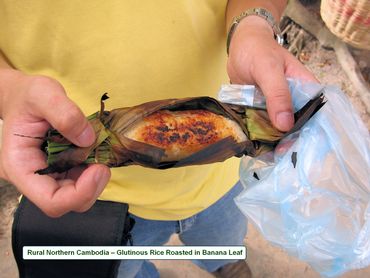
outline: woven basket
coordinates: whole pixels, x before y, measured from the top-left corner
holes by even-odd
[[[370,50],[370,0],[321,0],[321,17],[331,32],[335,34],[335,35],[351,45],[356,47]]]

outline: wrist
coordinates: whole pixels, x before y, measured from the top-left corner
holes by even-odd
[[[269,30],[271,36],[276,40],[278,44],[283,45],[283,40],[280,29],[277,22],[271,13],[267,10],[263,8],[251,8],[246,10],[237,16],[233,18],[232,22],[229,28],[227,36],[227,54],[229,54],[229,48],[233,37],[236,32],[240,29],[248,29],[254,31],[263,32]]]
[[[242,33],[247,31],[250,32],[257,33],[263,35],[267,35],[272,38],[274,37],[274,32],[272,28],[267,21],[260,17],[255,15],[251,15],[243,19],[239,24],[235,32],[239,31]]]
[[[275,44],[273,32],[270,26],[263,19],[256,16],[250,16],[241,22],[237,29],[235,31],[230,42],[228,55],[235,55],[239,56],[239,51],[242,51],[243,53],[247,53],[258,44],[262,41],[266,45],[269,40],[273,44]]]

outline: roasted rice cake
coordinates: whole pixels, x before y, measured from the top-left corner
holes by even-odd
[[[220,140],[231,136],[237,142],[244,142],[247,138],[240,126],[232,120],[221,115],[216,114],[206,110],[191,110],[177,111],[161,110],[145,117],[126,131],[124,135],[130,139],[158,147],[165,150],[167,161],[177,161],[189,156]]]

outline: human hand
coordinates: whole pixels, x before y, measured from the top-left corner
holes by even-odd
[[[248,16],[241,21],[237,27],[231,41],[227,68],[231,83],[242,84],[255,84],[261,89],[266,98],[267,109],[271,120],[274,126],[282,131],[287,131],[291,129],[294,123],[292,104],[286,77],[292,77],[309,81],[317,82],[317,79],[291,54],[274,40],[272,29],[265,20],[257,16]]]
[[[62,86],[56,81],[47,77],[26,75],[13,69],[1,69],[0,74],[0,109],[3,125],[2,146],[0,156],[0,176],[15,185],[17,189],[48,215],[52,217],[58,217],[70,211],[83,212],[90,208],[103,190],[110,177],[110,171],[108,167],[97,164],[82,168],[74,168],[64,175],[52,176],[34,174],[36,170],[46,167],[46,156],[40,148],[42,140],[15,136],[19,134],[34,137],[44,137],[48,129],[52,127],[58,130],[68,139],[75,144],[83,147],[91,145],[95,140],[95,134],[92,128],[81,111],[67,96]]]

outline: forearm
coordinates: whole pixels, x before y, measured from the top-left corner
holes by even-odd
[[[254,8],[259,7],[264,8],[271,12],[271,13],[277,21],[280,19],[286,6],[287,0],[229,0],[228,2],[226,14],[226,29],[228,30],[229,26],[231,25],[232,19],[240,14],[244,11],[250,8]]]
[[[3,103],[5,103],[5,95],[13,88],[20,83],[20,78],[22,74],[22,73],[14,69],[9,61],[0,49],[0,119],[3,119],[3,111],[2,111],[4,106]]]

